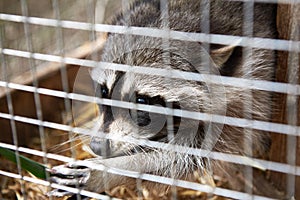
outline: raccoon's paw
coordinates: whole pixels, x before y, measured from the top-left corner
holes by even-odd
[[[50,181],[57,184],[81,189],[84,188],[90,178],[91,174],[91,169],[83,165],[82,161],[78,161],[74,162],[68,163],[67,164],[54,167],[51,169],[49,169],[50,177]],[[50,196],[63,196],[73,194],[70,192],[58,189],[56,189],[51,191],[47,194]]]

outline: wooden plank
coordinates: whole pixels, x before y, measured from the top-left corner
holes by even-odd
[[[277,23],[278,35],[280,39],[291,40],[299,40],[300,18],[300,3],[296,4],[279,4],[277,12]],[[288,155],[288,137],[284,135],[280,134],[272,134],[272,143],[270,155],[270,160],[283,163],[287,163],[288,157],[293,155]],[[300,198],[300,177],[296,177],[295,189],[289,188],[288,181],[289,178],[287,174],[271,172],[270,177],[275,186],[286,193],[288,197],[295,195],[296,199]],[[291,66],[291,62],[288,57],[294,56],[292,52],[288,52],[278,51],[278,58],[276,74],[276,82],[289,82],[289,71],[288,67]],[[275,106],[272,118],[274,122],[281,123],[285,124],[290,123],[287,117],[287,95],[281,94],[275,94],[274,97]],[[299,97],[296,97],[298,102],[298,116],[297,123],[292,125],[300,125],[300,110],[300,106]],[[297,139],[296,152],[295,156],[300,154],[300,141],[299,136]],[[299,70],[300,62],[294,66],[294,70],[298,70],[298,82],[293,84],[299,84],[300,75]],[[300,166],[300,157],[298,156],[296,159],[296,165]]]

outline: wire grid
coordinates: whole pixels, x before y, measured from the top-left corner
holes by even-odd
[[[168,25],[168,16],[163,16],[164,29],[159,29],[143,27],[131,27],[101,24],[95,24],[93,15],[88,16],[88,22],[62,20],[57,0],[51,1],[55,12],[54,19],[28,16],[27,0],[22,0],[20,4],[22,9],[22,15],[0,13],[0,21],[22,23],[24,26],[26,42],[26,50],[4,48],[1,41],[1,58],[3,78],[0,82],[0,86],[8,91],[12,89],[34,93],[37,119],[14,115],[12,100],[9,92],[7,91],[8,113],[0,113],[0,118],[10,120],[14,141],[13,145],[0,142],[0,146],[15,150],[17,156],[22,152],[43,157],[46,165],[49,158],[64,161],[70,161],[74,159],[54,154],[46,153],[45,144],[44,128],[52,128],[69,132],[87,135],[95,135],[110,139],[152,147],[165,150],[180,152],[186,152],[190,154],[247,166],[245,173],[250,181],[252,177],[252,167],[289,174],[288,183],[290,189],[289,193],[293,194],[295,186],[295,176],[300,176],[300,167],[296,166],[296,139],[300,132],[300,128],[297,124],[297,100],[300,93],[300,86],[295,72],[299,67],[294,64],[299,62],[300,42],[274,39],[258,38],[252,37],[252,31],[247,23],[244,37],[227,35],[209,34],[209,20],[203,20],[202,27],[204,33],[189,33],[169,30]],[[104,133],[94,132],[93,130],[76,127],[72,127],[71,124],[60,124],[42,120],[42,113],[39,96],[41,94],[65,99],[66,110],[71,113],[70,100],[75,100],[131,109],[136,109],[144,111],[205,121],[211,121],[237,127],[267,131],[288,135],[288,155],[292,155],[286,164],[259,159],[250,159],[242,156],[216,152],[209,152],[204,150],[165,144],[153,141],[139,140],[129,137],[115,139]],[[287,51],[292,53],[289,59],[290,63],[288,71],[289,76],[288,83],[273,82],[258,80],[249,80],[237,78],[178,71],[126,65],[111,63],[99,62],[91,60],[67,57],[64,48],[64,40],[62,34],[62,29],[71,29],[89,31],[91,41],[95,40],[95,32],[108,32],[132,35],[139,35],[163,38],[167,46],[170,39],[195,41],[205,43],[228,45],[237,44],[245,48],[245,54],[251,54],[251,48],[259,48]],[[91,96],[70,92],[67,80],[66,67],[69,64],[91,68],[100,67],[104,69],[110,69],[150,75],[163,76],[167,80],[171,78],[180,78],[184,76],[186,80],[201,81],[212,83],[244,88],[248,90],[260,90],[288,94],[287,107],[288,124],[277,123],[253,120],[248,117],[239,118],[201,113],[184,110],[137,104],[115,100],[98,98]],[[247,188],[245,193],[218,187],[214,188],[206,185],[147,174],[141,174],[137,172],[103,167],[104,166],[92,166],[99,170],[107,170],[107,172],[137,178],[141,180],[148,180],[201,191],[231,198],[246,199],[269,199],[269,198],[251,194]],[[58,55],[40,53],[33,50],[29,28],[31,24],[42,26],[54,27],[57,35],[57,46],[60,51]],[[63,91],[54,90],[38,87],[36,76],[36,60],[60,63],[65,67],[61,67]],[[29,60],[30,69],[34,78],[33,86],[14,83],[7,79],[5,56],[11,56],[25,58]],[[39,126],[39,131],[42,144],[42,151],[19,147],[17,139],[16,122],[28,123]],[[17,159],[19,175],[0,170],[0,174],[6,176],[57,188],[64,189],[79,194],[96,198],[109,199],[107,196],[47,182],[21,175],[20,161]],[[253,1],[245,1],[245,18],[253,20]],[[161,0],[162,10],[169,8],[166,0]],[[89,13],[93,13],[93,1],[89,1]],[[209,1],[203,1],[203,11],[209,5]],[[295,3],[295,1],[281,1],[285,3]],[[125,7],[127,2],[123,0],[121,4]],[[278,2],[265,0],[255,2]],[[25,197],[25,189],[22,185],[22,192]],[[173,198],[177,197],[175,189]],[[172,120],[167,121],[172,124]]]

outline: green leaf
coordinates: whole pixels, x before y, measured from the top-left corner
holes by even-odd
[[[46,180],[47,174],[46,167],[43,165],[28,158],[21,155],[19,155],[20,162],[21,168],[29,172],[38,178]],[[13,151],[6,148],[0,147],[0,155],[1,155],[5,158],[15,163],[17,163],[16,153]]]

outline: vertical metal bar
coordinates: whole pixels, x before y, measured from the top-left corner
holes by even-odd
[[[6,86],[5,89],[8,111],[10,115],[14,116],[14,109],[12,101],[11,91],[12,90],[8,88],[9,78],[7,72],[7,62],[5,56],[1,50],[0,58],[1,62],[1,69],[2,75],[0,78],[6,82]],[[13,143],[16,147],[16,152],[15,150],[17,165],[17,169],[18,173],[21,177],[20,181],[21,189],[24,199],[28,198],[27,197],[24,184],[21,166],[20,159],[19,155],[20,155],[18,148],[18,139],[17,132],[16,123],[14,119],[10,119],[10,123],[12,134]],[[3,47],[4,39],[4,24],[3,24],[1,25],[0,26],[0,49],[4,48]]]
[[[63,91],[67,93],[71,91],[69,87],[67,71],[65,61],[64,59],[65,55],[63,32],[63,30],[60,24],[61,17],[60,13],[60,9],[59,2],[56,0],[52,0],[52,6],[54,11],[54,15],[58,22],[55,28],[56,34],[56,39],[57,37],[56,44],[58,49],[58,53],[61,57],[61,61],[60,62],[61,66],[60,68],[62,87]],[[65,121],[67,125],[72,126],[72,116],[71,103],[70,99],[66,96],[64,99],[65,113],[64,112]],[[76,145],[74,143],[74,136],[72,132],[68,132],[68,136],[70,144],[70,148],[71,156],[72,158],[76,158],[76,148],[75,150]],[[76,194],[77,199],[81,199],[81,197],[79,193]],[[79,188],[79,182],[78,181],[75,188]]]
[[[162,37],[162,41],[163,57],[162,55],[163,61],[163,65],[170,66],[171,64],[170,52],[167,50],[170,49],[170,20],[169,11],[170,7],[169,2],[168,0],[160,0],[160,4],[161,18],[162,22],[161,27],[164,30],[168,32],[168,36],[163,38]],[[173,115],[174,115],[173,111],[170,113],[168,113],[167,118],[167,134],[168,140],[171,144],[174,139],[175,135],[174,130],[174,126]],[[170,168],[171,172],[171,178],[173,179],[173,183],[171,187],[171,190],[172,194],[171,198],[175,200],[176,199],[178,194],[176,185],[177,171],[172,164]],[[172,103],[168,102],[166,102],[166,107],[171,108],[173,107]],[[164,80],[166,83],[167,86],[169,81],[170,83],[170,78],[167,77]],[[176,154],[175,149],[172,153]]]
[[[33,86],[35,87],[34,98],[36,110],[36,112],[38,120],[42,121],[43,120],[41,104],[40,97],[38,93],[37,92],[38,82],[36,74],[36,68],[34,60],[32,57],[33,49],[33,45],[29,26],[30,26],[28,22],[24,22],[24,28],[26,43],[27,51],[30,52],[29,65],[33,79]],[[48,164],[48,160],[46,156],[47,152],[46,145],[45,136],[45,132],[44,128],[42,124],[39,124],[39,131],[41,143],[41,148],[44,153],[43,159],[43,163],[46,165]],[[28,13],[27,0],[21,0],[21,5],[22,15],[26,17],[29,17]],[[46,177],[47,175],[47,180],[49,180],[49,175],[47,172]]]
[[[206,55],[209,55],[210,49],[210,37],[211,39],[210,32],[210,14],[211,4],[210,0],[201,0],[200,3],[200,25],[201,33],[204,33],[205,35],[206,42],[201,43],[201,50],[204,51],[208,52],[208,54],[204,53],[206,52],[200,54],[201,61],[200,66],[203,66],[205,69],[209,74],[213,74],[211,59]],[[204,171],[201,171],[201,176],[207,177],[207,176],[211,177],[213,176],[213,172],[211,166],[211,161],[209,157],[201,159],[205,159],[205,167]],[[205,123],[204,128],[205,134],[205,138],[213,136],[216,133],[213,133],[211,128],[210,127],[211,123]],[[211,83],[209,83],[205,83],[209,89],[210,87]],[[202,147],[206,148],[206,146],[211,144],[202,144]],[[210,149],[204,149],[207,150],[212,150],[211,147],[207,147]],[[199,162],[199,165],[203,166],[203,163]],[[208,197],[212,197],[212,194],[208,194]],[[215,97],[210,97],[213,98]]]
[[[95,24],[96,22],[95,10],[96,6],[97,0],[89,0],[87,4],[87,13],[88,23]],[[97,37],[97,34],[94,28],[94,26],[91,26],[91,28],[89,32],[89,39],[91,42],[96,41]],[[91,46],[91,52],[92,52],[91,56],[91,60],[98,60],[97,56],[97,52],[94,52],[93,49],[94,46]],[[104,5],[106,5],[106,3],[107,2],[102,2],[105,3]]]
[[[210,30],[210,1],[208,0],[201,0],[200,5],[201,20],[200,23],[201,33],[205,33],[207,38],[207,41],[210,41],[210,34],[209,36]],[[207,45],[204,47],[207,47],[209,51],[209,43],[206,43],[201,45]]]
[[[253,37],[253,26],[254,4],[254,0],[250,0],[243,3],[243,36],[250,38]],[[244,118],[252,120],[253,98],[252,91],[250,90],[244,90],[243,105]],[[246,156],[252,157],[253,151],[253,146],[252,129],[247,128],[243,130],[244,132],[244,150],[246,154]],[[246,179],[245,186],[245,192],[249,194],[253,194],[253,168],[250,166],[245,166],[244,169],[245,181]],[[253,59],[253,51],[251,47],[244,47],[242,52],[243,54],[243,65],[249,64],[251,63],[249,60]],[[244,67],[243,69],[243,73],[244,75],[248,74]],[[252,79],[251,74],[249,78],[244,76],[245,78]]]
[[[57,0],[52,0],[52,6],[54,10],[55,17],[58,21],[58,23],[56,27],[57,45],[58,51],[60,56],[62,57],[60,62],[62,66],[60,68],[62,87],[63,91],[67,93],[71,91],[70,90],[68,80],[67,70],[66,65],[64,60],[65,54],[64,45],[63,30],[59,23],[61,19],[60,13],[60,9],[59,4]],[[72,119],[71,114],[72,112],[71,107],[71,103],[70,99],[67,98],[69,97],[65,97],[64,100],[65,112],[66,112],[65,116],[66,118],[65,120],[67,124],[68,125],[72,126]],[[72,132],[69,132],[70,147],[71,153],[72,158],[76,158],[76,152],[74,148],[75,144],[74,146],[73,136]]]
[[[169,9],[168,0],[160,0],[160,7],[161,13],[162,25],[161,26],[163,30],[170,31],[169,18]],[[171,65],[170,56],[170,52],[166,51],[170,48],[170,40],[169,36],[170,36],[168,33],[168,37],[162,38],[162,42],[163,56],[163,64],[166,65]],[[173,111],[172,114],[168,115],[167,123],[168,129],[167,127],[168,133],[168,141],[172,141],[174,139],[173,120]],[[172,108],[172,105],[169,103],[167,103],[167,107]],[[170,78],[166,77],[165,80],[168,83],[170,80]]]
[[[127,0],[121,0],[121,4],[122,12],[124,19],[126,29],[124,34],[125,40],[126,41],[124,45],[125,45],[125,52],[123,53],[133,52],[131,51],[135,49],[132,49],[133,37],[137,37],[135,36],[130,34],[131,24],[131,12],[129,9],[132,2]],[[143,189],[142,184],[142,179],[138,178],[136,180],[136,185],[138,194],[137,194],[139,199],[142,199],[143,197],[143,192],[142,194]],[[134,63],[132,59],[133,59],[132,55],[129,53],[125,61],[126,64],[130,65],[133,63]],[[135,105],[134,108],[131,113],[134,117],[135,119],[137,116],[137,105]],[[140,177],[142,175],[141,171],[138,171]],[[136,98],[135,93],[134,93],[132,98]],[[127,72],[127,74],[132,73],[134,72]],[[121,44],[116,44],[119,45],[123,45]]]

